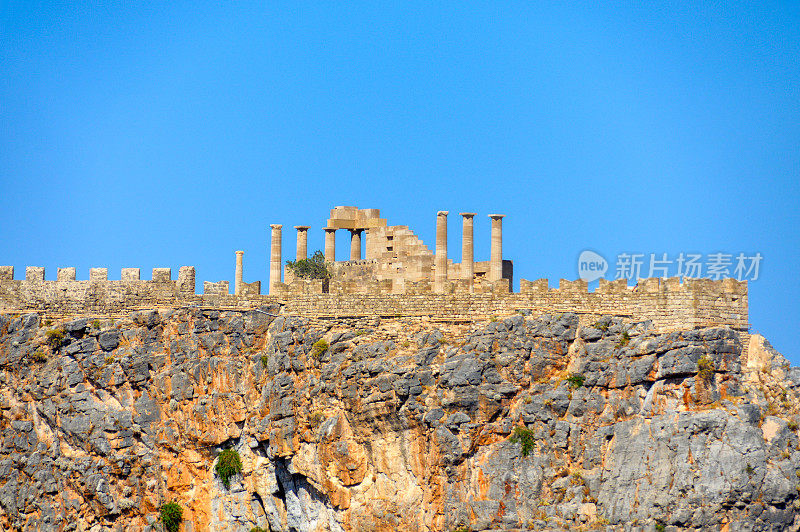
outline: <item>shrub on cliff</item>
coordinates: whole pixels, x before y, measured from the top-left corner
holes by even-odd
[[[508,440],[514,443],[520,443],[523,457],[527,456],[535,449],[535,437],[533,431],[524,427],[517,426],[514,430],[513,434]]]
[[[582,374],[572,373],[565,379],[568,384],[573,388],[577,389],[583,386],[585,381],[585,378]]]
[[[630,337],[627,331],[623,331],[618,342],[615,347],[619,348],[624,347],[628,345],[630,341]]]
[[[52,350],[55,351],[62,346],[64,339],[64,331],[60,329],[53,329],[46,332],[47,339],[47,343]]]
[[[160,518],[164,526],[165,532],[178,532],[182,519],[182,509],[179,504],[173,501],[170,501],[161,506],[160,513]]]
[[[288,267],[296,277],[304,279],[330,279],[331,273],[325,261],[324,254],[318,249],[310,258],[293,261],[288,259],[286,263]]]
[[[232,476],[241,472],[242,470],[242,463],[238,452],[233,449],[226,449],[221,452],[215,467],[216,472],[226,489],[230,489],[230,480]]]
[[[312,345],[311,355],[313,359],[317,360],[326,352],[329,347],[329,345],[325,339],[321,339]]]
[[[702,355],[698,361],[698,374],[702,379],[707,380],[713,376],[715,369],[713,361],[708,355]]]

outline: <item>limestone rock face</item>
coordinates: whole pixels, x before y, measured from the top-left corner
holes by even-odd
[[[657,333],[647,323],[629,324],[608,317],[586,327],[571,313],[530,318],[520,315],[484,324],[440,324],[417,318],[308,321],[266,309],[242,312],[184,310],[136,312],[121,321],[82,318],[47,324],[37,315],[0,315],[0,524],[2,530],[117,531],[160,530],[159,507],[171,500],[183,507],[182,531],[242,531],[257,526],[269,531],[393,531],[630,529],[797,530],[800,526],[799,373],[761,337],[749,337],[724,327]],[[238,451],[243,467],[226,488],[214,472],[218,454],[229,447]]]

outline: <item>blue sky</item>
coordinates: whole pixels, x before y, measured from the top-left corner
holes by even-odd
[[[197,266],[198,282],[233,278],[235,249],[245,249],[245,280],[267,280],[270,223],[284,223],[284,258],[293,258],[295,225],[310,224],[309,249],[323,248],[322,225],[335,204],[379,209],[391,224],[407,224],[432,246],[436,211],[449,209],[450,257],[460,261],[460,211],[476,211],[476,261],[489,259],[489,213],[504,213],[504,256],[515,261],[515,278],[576,278],[579,252],[591,248],[613,263],[618,253],[762,253],[760,278],[750,284],[750,322],[795,364],[800,364],[798,252],[800,208],[800,2],[695,2],[317,3],[61,3],[4,1],[0,7],[0,264],[13,264],[20,279],[26,265],[44,265],[51,280],[59,266],[77,266],[79,279],[87,279],[89,267],[106,266],[117,280],[120,267],[140,267],[147,279],[151,267]],[[345,234],[338,241],[339,259],[347,258]]]

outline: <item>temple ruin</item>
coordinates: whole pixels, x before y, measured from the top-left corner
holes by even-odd
[[[299,279],[286,266],[282,246],[282,224],[271,224],[271,239],[268,294],[262,294],[261,281],[244,282],[244,251],[236,251],[233,294],[228,280],[202,283],[202,294],[196,293],[195,267],[182,265],[175,281],[170,268],[153,268],[151,280],[141,279],[140,268],[122,268],[120,280],[109,280],[107,268],[90,268],[88,280],[78,280],[75,267],[58,268],[56,280],[45,280],[45,268],[27,266],[24,279],[15,279],[13,266],[0,266],[0,312],[40,312],[47,316],[86,315],[122,316],[133,310],[189,308],[233,310],[281,308],[281,312],[317,319],[422,317],[431,319],[477,321],[520,312],[529,315],[569,312],[579,314],[581,323],[590,324],[603,315],[617,316],[629,322],[650,321],[657,330],[670,330],[725,325],[746,333],[748,329],[748,284],[734,279],[647,278],[630,287],[625,279],[610,281],[601,278],[597,289],[589,293],[586,281],[561,279],[556,288],[551,288],[547,279],[521,280],[519,293],[512,292],[513,262],[502,258],[502,214],[491,214],[490,253],[489,261],[474,261],[474,212],[462,212],[461,262],[448,258],[447,210],[436,213],[436,244],[433,252],[405,225],[389,225],[376,208],[334,207],[324,228],[325,239],[324,256],[332,276],[328,279]],[[350,261],[335,261],[337,230],[350,231]],[[296,261],[308,258],[308,225],[296,226]]]
[[[272,225],[269,294],[277,295],[299,291],[306,292],[352,294],[509,293],[513,285],[513,262],[502,258],[502,214],[491,214],[491,248],[489,261],[474,262],[473,213],[461,213],[463,220],[461,263],[456,263],[448,257],[447,211],[439,211],[436,216],[436,244],[433,252],[406,225],[388,225],[387,220],[382,218],[378,209],[360,209],[350,206],[340,206],[332,209],[325,228],[325,260],[328,264],[332,275],[327,283],[296,278],[289,267],[283,267],[283,282],[281,282],[282,248],[282,225]],[[337,262],[335,258],[337,229],[350,231],[350,260]],[[296,260],[307,259],[307,242],[309,226],[297,226],[297,249]],[[364,260],[362,258],[362,247],[366,240]]]

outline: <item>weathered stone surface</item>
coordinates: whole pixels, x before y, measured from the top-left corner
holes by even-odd
[[[606,317],[583,328],[574,313],[526,319],[522,314],[482,325],[432,325],[421,319],[384,319],[379,322],[311,321],[250,311],[183,310],[137,312],[108,329],[77,319],[42,327],[39,315],[0,316],[0,480],[0,528],[11,530],[156,530],[160,502],[174,499],[184,507],[184,530],[239,531],[258,526],[270,530],[382,530],[451,531],[463,524],[473,530],[653,529],[657,523],[678,529],[782,530],[798,528],[798,494],[797,375],[768,344],[758,344],[753,364],[735,331],[721,327],[660,334],[644,324],[633,328],[624,342],[625,323]],[[244,467],[227,490],[213,472],[217,453],[228,446],[238,450]],[[61,326],[69,338],[61,348],[48,346],[47,331]],[[526,452],[514,436],[524,427],[533,438],[533,448]],[[713,372],[698,375],[698,362],[704,355],[713,361]],[[311,346],[322,337],[331,347],[320,355]],[[584,376],[583,386],[564,379],[572,373]]]

